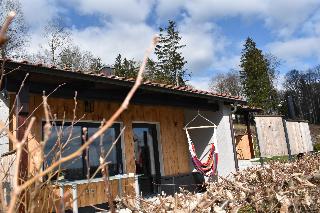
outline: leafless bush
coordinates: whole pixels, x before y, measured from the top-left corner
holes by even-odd
[[[173,196],[160,196],[150,199],[141,199],[139,209],[132,204],[132,197],[128,197],[120,201],[119,208],[127,208],[128,211],[155,212],[219,212],[217,213],[227,212],[320,212],[320,200],[319,196],[320,192],[320,154],[306,156],[302,159],[287,163],[275,162],[269,164],[263,167],[250,168],[240,172],[235,173],[232,177],[226,178],[220,177],[218,182],[210,183],[207,187],[207,192],[195,194],[183,190]]]
[[[63,144],[61,143],[62,133],[62,129],[55,126],[56,116],[52,114],[48,102],[49,95],[43,94],[43,101],[36,109],[43,107],[43,112],[45,120],[43,139],[35,148],[40,154],[40,158],[36,160],[35,168],[31,174],[21,175],[22,155],[29,151],[27,147],[29,142],[32,138],[32,130],[35,120],[34,111],[30,113],[25,124],[27,127],[21,140],[17,139],[14,134],[21,126],[16,127],[16,129],[9,129],[9,125],[12,120],[6,121],[0,121],[0,133],[5,132],[4,137],[9,137],[15,148],[13,157],[3,165],[1,163],[1,181],[0,194],[1,198],[0,203],[0,211],[14,212],[18,211],[31,212],[43,212],[47,211],[64,212],[64,204],[66,200],[70,199],[70,194],[64,194],[62,197],[57,194],[57,186],[52,184],[52,179],[61,174],[61,165],[64,163],[70,163],[88,149],[89,145],[93,143],[96,139],[102,138],[104,133],[116,120],[122,112],[126,110],[132,97],[142,82],[143,75],[148,57],[157,43],[157,37],[155,37],[152,42],[145,55],[137,76],[136,81],[121,105],[111,117],[101,122],[101,126],[98,131],[88,138],[84,138],[84,142],[77,150],[66,156],[62,156],[62,153],[66,147],[74,138],[71,137],[74,126],[81,118],[76,118],[77,102],[76,93],[74,99],[74,117],[70,126],[66,127],[70,129],[67,141]],[[117,142],[119,138],[119,136],[113,143],[109,150],[101,150],[100,165],[91,176],[89,169],[87,177],[89,182],[94,178],[98,171],[102,171],[106,189],[109,185],[108,174],[108,163],[106,159]],[[57,136],[57,141],[49,152],[53,155],[50,165],[46,165],[48,153],[44,154],[44,148],[51,136],[52,132],[55,132]],[[0,32],[0,45],[4,45],[7,39],[6,32],[14,16],[13,12],[9,14]],[[4,190],[3,184],[8,178],[13,187],[8,206],[8,200],[3,200]],[[3,59],[2,65],[0,86],[4,75],[8,74],[4,68],[5,59]],[[110,193],[106,190],[107,195],[111,210],[114,211],[111,199]],[[16,101],[14,101],[13,108],[16,106]],[[54,90],[58,90],[61,85]],[[124,127],[120,134],[123,133]],[[21,88],[25,85],[21,84]],[[17,92],[17,97],[20,91]],[[30,156],[31,159],[35,156]],[[35,160],[30,161],[35,163]],[[62,122],[64,124],[64,117]],[[12,114],[13,110],[9,113]],[[3,159],[0,159],[3,163]]]

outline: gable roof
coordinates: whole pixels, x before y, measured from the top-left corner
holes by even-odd
[[[132,86],[135,81],[135,78],[129,78],[121,77],[113,75],[106,75],[102,73],[96,73],[91,71],[85,72],[79,70],[73,71],[69,69],[61,69],[54,66],[40,63],[31,63],[25,60],[23,61],[14,61],[10,59],[5,59],[5,67],[11,70],[13,69],[22,70],[31,73],[37,73],[50,76],[57,77],[68,77],[76,79],[81,79],[98,82],[102,81],[107,83],[121,85]],[[240,96],[233,96],[228,94],[212,92],[201,90],[186,86],[176,86],[168,84],[157,83],[145,80],[140,87],[144,89],[152,89],[155,91],[171,93],[175,93],[179,95],[199,97],[198,96],[209,98],[213,98],[230,102],[245,103],[246,101]]]

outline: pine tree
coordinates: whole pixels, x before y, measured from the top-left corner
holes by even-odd
[[[179,32],[176,28],[176,23],[169,20],[169,24],[165,29],[159,28],[160,32],[159,36],[160,40],[159,44],[155,47],[155,53],[158,61],[154,62],[150,59],[148,63],[149,73],[149,77],[154,81],[181,86],[185,85],[186,81],[186,77],[188,76],[187,72],[184,66],[187,62],[180,51],[185,45],[180,45],[181,38]]]
[[[133,59],[129,60],[126,58],[122,59],[122,57],[120,53],[116,58],[115,60],[114,67],[114,71],[116,76],[124,77],[129,78],[136,78],[138,72],[139,66],[139,64]]]
[[[122,70],[122,58],[121,54],[118,54],[115,60],[115,62],[113,66],[114,68],[115,73],[114,74],[118,76],[122,76],[123,75]]]
[[[274,96],[276,92],[274,88],[268,72],[269,70],[269,65],[268,61],[264,56],[260,50],[256,47],[256,43],[250,38],[247,38],[246,42],[242,51],[241,62],[240,68],[241,66],[240,76],[243,87],[244,95],[245,93],[249,105],[263,108],[269,113],[273,113],[276,103],[276,101]]]

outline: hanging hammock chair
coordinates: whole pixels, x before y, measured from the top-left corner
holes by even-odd
[[[217,127],[213,122],[201,115],[199,111],[198,112],[198,113],[192,120],[188,122],[184,128],[186,132],[188,142],[189,150],[195,169],[201,173],[205,176],[210,177],[214,177],[212,176],[216,175],[217,169],[218,159],[217,138],[216,133]],[[194,144],[191,139],[189,132],[189,130],[196,129],[204,129],[207,128],[213,128],[214,130],[213,134],[204,151],[200,158],[196,155],[195,148]],[[191,123],[199,117],[202,118],[211,124],[211,125],[207,126],[203,126],[189,127],[190,122]]]

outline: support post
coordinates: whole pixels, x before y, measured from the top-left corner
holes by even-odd
[[[255,129],[257,142],[257,146],[259,151],[259,155],[260,161],[261,166],[265,166],[264,165],[263,157],[261,155],[261,151],[259,141],[259,137],[257,129],[256,122],[255,123]]]
[[[244,115],[246,124],[248,137],[250,150],[251,155],[251,159],[255,157],[254,151],[254,147],[253,143],[252,134],[250,126],[250,119],[249,112],[246,112]]]
[[[290,162],[292,159],[291,150],[289,138],[287,129],[286,122],[284,118],[282,118],[282,119],[284,130],[286,142],[288,153],[288,157]]]
[[[119,198],[122,198],[122,175],[117,175],[119,179],[118,180],[118,192]]]
[[[78,204],[77,202],[78,200],[77,195],[78,197],[77,192],[77,184],[72,184],[72,201],[73,213],[78,213]]]
[[[232,115],[231,113],[229,116],[230,129],[232,142],[232,143],[234,155],[234,158],[236,171],[240,170],[239,169],[238,161],[237,156],[236,145],[235,138],[234,129]]]
[[[23,139],[28,123],[27,118],[28,120],[29,112],[29,84],[28,80],[26,80],[19,94],[17,94],[16,109],[15,107],[16,117],[16,136],[18,141],[21,141]],[[28,149],[27,144],[29,143],[26,143],[22,150],[19,169],[19,184],[21,184],[27,179],[28,173],[28,164],[29,166],[28,157]],[[27,201],[26,197],[26,196],[25,192],[21,193],[21,200],[19,205],[18,203],[18,212],[25,212],[25,205],[22,204]]]
[[[64,210],[64,186],[62,185],[61,184],[59,188],[60,194],[60,209]]]
[[[134,175],[135,185],[136,202],[136,208],[139,209],[140,205],[140,201],[139,196],[140,196],[139,194],[140,192],[138,180],[138,175]]]

